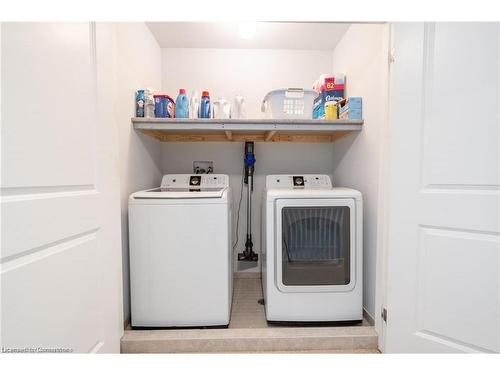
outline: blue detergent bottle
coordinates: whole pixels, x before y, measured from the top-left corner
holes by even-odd
[[[210,100],[209,93],[208,91],[203,91],[202,93],[202,97],[200,101],[199,114],[199,118],[210,118],[211,116]]]
[[[175,117],[178,118],[189,118],[189,100],[186,94],[186,90],[184,89],[180,89],[179,94],[176,100],[175,111]]]

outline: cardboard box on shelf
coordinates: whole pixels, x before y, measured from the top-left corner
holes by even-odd
[[[313,88],[318,94],[313,103],[313,119],[325,119],[325,104],[328,102],[338,102],[344,98],[345,88],[345,74],[328,75],[324,74],[319,77],[319,79],[314,83]]]
[[[349,97],[346,101],[340,102],[339,115],[339,119],[348,120],[362,120],[362,97]]]
[[[346,78],[344,74],[338,73],[333,75],[326,74],[322,74],[316,81],[313,85],[313,90],[315,90],[318,94],[324,91],[336,91],[335,96],[344,98],[345,82]]]

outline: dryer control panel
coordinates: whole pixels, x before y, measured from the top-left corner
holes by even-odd
[[[271,175],[267,176],[266,181],[266,188],[269,189],[332,189],[332,185],[330,177],[327,175],[313,175],[309,174],[305,175]]]
[[[220,174],[207,174],[199,175],[191,174],[168,174],[163,176],[161,184],[161,189],[174,188],[199,189],[200,188],[227,188],[229,185],[229,179],[228,175]]]

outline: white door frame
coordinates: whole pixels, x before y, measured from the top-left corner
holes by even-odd
[[[383,353],[385,349],[385,335],[386,327],[382,317],[382,310],[386,304],[387,276],[387,253],[388,219],[389,175],[391,155],[390,144],[391,123],[390,118],[390,109],[391,65],[394,60],[393,38],[393,24],[389,24],[387,31],[388,48],[387,65],[387,76],[389,80],[386,95],[387,100],[386,115],[386,120],[380,130],[379,145],[380,161],[379,165],[378,188],[377,248],[375,298],[375,316],[373,317],[375,322],[375,329],[378,335],[378,349]]]

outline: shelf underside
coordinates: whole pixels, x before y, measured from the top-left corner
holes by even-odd
[[[157,119],[133,118],[132,121],[136,130],[153,137],[164,142],[230,141],[240,142],[245,141],[280,142],[331,142],[352,132],[357,132],[361,130],[363,121],[353,121],[297,120],[222,120],[208,119],[204,120],[174,119]]]

